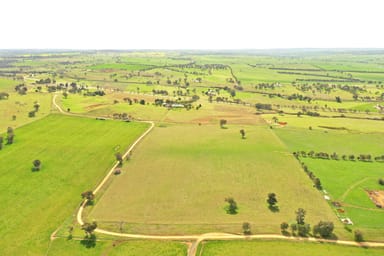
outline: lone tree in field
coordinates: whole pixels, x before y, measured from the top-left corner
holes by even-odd
[[[13,129],[12,127],[8,127],[7,130],[7,144],[13,144],[15,134],[14,136],[14,133]]]
[[[320,221],[318,224],[313,227],[313,229],[314,235],[315,235],[319,234],[322,238],[326,238],[331,236],[334,229],[334,225],[333,222],[325,221]]]
[[[221,119],[219,123],[220,123],[220,127],[223,128],[225,127],[223,126],[227,124],[227,120],[223,119]]]
[[[354,238],[356,242],[360,242],[364,241],[363,234],[360,230],[355,230],[354,233]]]
[[[82,225],[82,230],[84,230],[86,234],[87,237],[93,236],[92,235],[94,231],[97,227],[97,223],[94,221],[91,223],[89,223],[87,222]]]
[[[3,147],[3,138],[4,137],[0,136],[0,151]]]
[[[246,222],[244,222],[242,226],[244,235],[250,235],[251,233],[251,227],[250,223]]]
[[[270,193],[268,194],[267,203],[269,204],[269,208],[272,209],[277,208],[276,203],[277,205],[278,200],[277,202],[276,194],[274,193]]]
[[[92,202],[94,199],[95,195],[94,195],[92,190],[88,190],[90,191],[86,191],[81,194],[82,198],[85,199],[86,199],[90,202]]]
[[[241,128],[240,133],[242,137],[242,139],[245,139],[245,131],[246,130],[242,129]]]
[[[304,222],[306,211],[304,209],[300,208],[297,208],[299,209],[295,212],[296,214],[296,218],[297,224],[302,225],[306,222]]]
[[[116,159],[119,163],[120,167],[123,163],[123,157],[121,153],[119,152],[115,154]]]
[[[225,203],[226,201],[229,205],[227,207],[227,213],[230,214],[236,214],[237,212],[237,208],[238,210],[237,204],[233,198],[231,197],[227,197],[229,198],[225,198]]]
[[[34,165],[33,170],[35,171],[39,171],[41,167],[41,161],[37,159],[33,161],[33,167]]]
[[[35,102],[33,106],[35,110],[35,112],[39,112],[38,111],[40,107],[40,104],[37,102]]]

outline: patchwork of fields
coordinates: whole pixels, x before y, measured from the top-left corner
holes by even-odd
[[[98,228],[128,234],[169,235],[197,235],[210,232],[224,232],[243,235],[245,222],[250,223],[251,234],[274,234],[294,237],[291,227],[283,233],[280,224],[286,222],[290,225],[297,222],[295,212],[299,207],[305,210],[305,222],[313,228],[320,220],[334,223],[333,239],[354,240],[354,231],[359,230],[367,241],[384,241],[383,209],[376,207],[366,192],[384,190],[377,180],[384,179],[383,164],[378,157],[383,155],[384,107],[383,54],[367,52],[356,55],[333,52],[319,54],[303,53],[272,53],[264,55],[239,53],[225,54],[195,54],[187,52],[130,52],[86,54],[73,52],[59,55],[41,54],[16,54],[11,58],[0,58],[0,125],[0,174],[0,233],[3,238],[0,242],[0,255],[190,255],[196,241],[137,241],[96,233],[97,241],[84,240],[84,232],[74,218],[81,201],[80,193],[95,188],[116,161],[116,153],[122,153],[148,128],[148,124],[136,121],[149,120],[155,121],[155,128],[134,149],[119,169],[121,173],[110,178],[92,203],[85,208],[83,219],[88,222],[97,221]],[[325,244],[270,241],[203,241],[197,255],[276,255],[324,255],[382,255],[383,249],[366,249]],[[238,205],[237,214],[227,214],[227,197],[232,197]],[[277,194],[278,208],[269,208],[266,200],[269,192]],[[323,191],[316,189],[304,168],[320,179]],[[13,145],[7,145],[7,128],[12,127],[15,137]],[[337,160],[312,157],[319,152],[337,156]],[[67,115],[59,114],[52,104],[53,95],[58,103]],[[32,171],[36,158],[42,162],[41,171]],[[344,226],[339,218],[351,218],[353,225]],[[370,155],[370,161],[359,161],[361,155]],[[245,139],[241,135],[240,130],[245,130]],[[315,236],[313,229],[307,235]]]

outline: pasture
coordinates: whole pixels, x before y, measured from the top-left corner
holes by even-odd
[[[187,247],[184,243],[168,241],[141,241],[137,240],[123,241],[97,241],[94,247],[93,246],[88,248],[81,241],[61,239],[56,239],[52,244],[46,255],[49,256],[65,256],[69,255],[82,256],[102,256],[106,255],[111,256],[132,256],[143,255],[164,256],[187,256]]]
[[[7,238],[0,241],[0,251],[2,255],[42,255],[47,249],[50,234],[62,224],[64,220],[73,213],[81,200],[80,193],[93,188],[102,178],[115,160],[114,154],[117,146],[123,151],[133,140],[146,129],[147,124],[109,121],[98,121],[93,119],[69,117],[58,115],[51,115],[47,117],[24,126],[15,130],[15,140],[13,145],[5,145],[0,152],[0,166],[6,167],[0,170],[1,195],[0,200],[2,207],[0,211],[0,235]],[[37,158],[42,162],[41,171],[32,171],[32,162]]]
[[[242,222],[250,222],[252,233],[280,233],[280,222],[295,222],[295,211],[300,206],[307,211],[306,222],[312,226],[320,220],[330,220],[336,224],[336,236],[341,239],[353,239],[353,232],[349,233],[337,219],[338,211],[324,200],[321,192],[314,189],[312,183],[291,153],[295,150],[336,152],[340,155],[361,154],[382,155],[384,121],[377,105],[384,105],[383,74],[383,55],[379,53],[305,52],[228,52],[218,53],[172,52],[76,52],[16,54],[10,58],[0,58],[0,92],[10,93],[9,99],[0,100],[0,132],[3,136],[8,126],[15,128],[15,145],[5,145],[0,154],[1,190],[0,233],[4,239],[0,243],[0,255],[43,255],[49,245],[49,235],[60,226],[59,236],[66,236],[67,226],[73,224],[72,217],[80,201],[80,193],[95,186],[115,160],[114,153],[126,147],[148,127],[143,124],[93,120],[96,116],[113,117],[113,113],[125,113],[137,120],[155,120],[156,128],[134,151],[131,159],[124,162],[121,174],[111,178],[96,199],[94,207],[86,207],[86,220],[98,220],[100,227],[115,231],[150,234],[194,234],[218,231],[242,233]],[[366,189],[379,189],[377,179],[382,176],[382,163],[370,163],[299,158],[320,178],[331,199],[341,201],[344,214],[355,222],[351,229],[361,229],[368,240],[384,240],[383,210],[376,208],[366,195]],[[201,255],[232,255],[235,250],[239,255],[288,253],[301,255],[331,252],[335,255],[375,255],[380,251],[337,246],[269,241],[253,242],[207,242]],[[60,238],[51,243],[48,255],[186,255],[186,246],[182,243],[97,241],[95,247],[87,248],[82,242]],[[58,104],[72,113],[87,115],[93,119],[48,115],[56,111],[51,108],[52,93],[48,93],[48,86],[56,86],[61,83],[67,86],[58,90]],[[194,94],[199,98],[191,103],[192,109],[171,109],[153,105],[155,98],[179,102],[191,99]],[[233,196],[239,207],[237,215],[226,214],[224,198]],[[268,210],[266,199],[269,192],[277,193],[279,212]],[[41,172],[31,172],[32,161],[38,157],[43,163]],[[28,88],[26,96],[15,93],[14,86],[23,83]],[[255,103],[271,104],[273,109],[268,111],[256,109]],[[27,117],[36,101],[41,105],[35,117]],[[84,96],[97,88],[104,91],[105,96]],[[71,93],[71,82],[86,89]],[[322,117],[307,117],[306,111],[317,111]],[[273,117],[289,124],[283,128],[273,122]],[[81,239],[84,233],[75,225],[75,237]],[[146,102],[129,105],[125,97]],[[220,118],[229,121],[224,130],[219,127]],[[246,129],[246,139],[241,139],[239,129]],[[53,82],[46,84],[37,82],[48,78]],[[310,102],[292,96],[311,97]],[[156,89],[167,94],[155,94]],[[206,92],[215,91],[211,98]],[[60,97],[65,90],[67,98]],[[98,235],[100,239],[112,239]]]
[[[278,241],[210,241],[208,242],[204,242],[200,247],[200,255],[205,256],[225,256],[229,255],[244,256],[252,255],[267,256],[273,255],[286,256],[296,255],[297,256],[304,256],[308,255],[315,256],[331,255],[346,256],[378,256],[384,254],[384,249],[372,249],[354,247],[330,244],[318,243]]]
[[[355,126],[360,127],[365,126],[371,133],[363,133],[328,130],[310,130],[301,128],[289,127],[278,129],[273,129],[276,133],[287,145],[291,151],[303,151],[308,152],[312,150],[316,152],[327,152],[331,154],[335,151],[339,156],[340,160],[327,160],[313,159],[309,157],[302,157],[300,158],[316,176],[320,178],[323,187],[329,194],[332,201],[340,202],[342,206],[341,215],[335,208],[335,213],[345,217],[349,217],[354,224],[351,228],[363,230],[366,234],[367,239],[376,240],[384,240],[384,229],[382,218],[384,210],[377,208],[374,203],[370,200],[366,190],[382,190],[382,186],[378,185],[378,179],[383,176],[383,163],[375,162],[368,162],[344,160],[340,159],[342,155],[350,155],[369,154],[373,156],[378,156],[383,154],[382,148],[383,142],[383,134],[377,131],[372,133],[373,129],[379,130],[381,128],[373,121],[365,121]]]
[[[165,124],[151,132],[134,151],[130,160],[124,164],[121,175],[115,178],[86,218],[97,220],[101,227],[133,233],[168,234],[185,234],[221,231],[241,233],[241,224],[246,221],[251,222],[253,233],[280,233],[280,222],[295,220],[295,210],[300,207],[305,208],[307,212],[307,222],[314,223],[323,220],[335,221],[336,227],[340,228],[334,215],[318,191],[314,189],[296,161],[270,129],[263,126],[235,125],[228,124],[225,130],[216,125],[187,125]],[[266,203],[267,193],[276,192],[279,203],[279,212],[271,212]],[[233,197],[237,202],[239,209],[237,214],[233,215],[225,213],[225,197]],[[239,129],[246,129],[246,139],[241,139]]]

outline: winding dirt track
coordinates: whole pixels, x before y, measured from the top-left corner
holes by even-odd
[[[384,247],[384,243],[380,242],[362,242],[360,243],[352,241],[338,240],[330,240],[314,238],[305,238],[289,236],[286,236],[275,234],[241,235],[225,233],[209,233],[197,235],[152,235],[130,234],[114,232],[97,228],[94,232],[108,235],[125,238],[157,240],[163,240],[194,241],[188,250],[188,256],[195,256],[197,248],[200,242],[207,240],[239,240],[262,239],[268,239],[291,240],[313,242],[323,242],[344,245],[364,247]],[[123,156],[124,159],[142,139],[154,128],[154,121],[140,121],[148,123],[151,125],[131,146],[125,153]],[[106,176],[94,190],[93,193],[96,194],[103,186],[113,173],[119,162],[117,162],[110,170]],[[52,100],[53,105],[63,114],[67,115],[83,117],[88,117],[82,115],[69,113],[62,110],[60,106],[56,102],[57,93],[55,94]],[[85,224],[82,218],[82,213],[88,201],[84,200],[77,213],[77,222],[81,225]],[[50,236],[54,238],[56,231]]]

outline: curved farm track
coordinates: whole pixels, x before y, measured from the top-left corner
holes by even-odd
[[[144,239],[153,240],[193,241],[190,245],[188,251],[188,256],[195,256],[199,243],[203,241],[212,240],[238,240],[261,239],[293,240],[298,241],[329,243],[363,247],[384,247],[384,242],[362,242],[360,243],[352,241],[338,240],[329,240],[310,237],[311,238],[305,238],[289,236],[285,236],[277,234],[240,235],[239,234],[221,233],[209,233],[197,235],[176,235],[172,236],[168,235],[152,235],[130,234],[115,232],[97,228],[95,231],[97,233],[109,235],[122,238]],[[123,157],[126,157],[133,148],[154,128],[154,121],[140,121],[152,124],[131,146],[125,153]],[[100,191],[100,190],[113,173],[119,162],[117,162],[110,170],[93,192],[95,194]],[[81,225],[85,224],[82,218],[83,211],[88,201],[84,199],[77,213],[77,222]],[[83,115],[70,113],[63,111],[61,107],[56,103],[57,93],[52,100],[53,105],[58,109],[60,113],[67,115],[82,117],[90,117]],[[51,235],[51,239],[55,238],[56,231]]]

